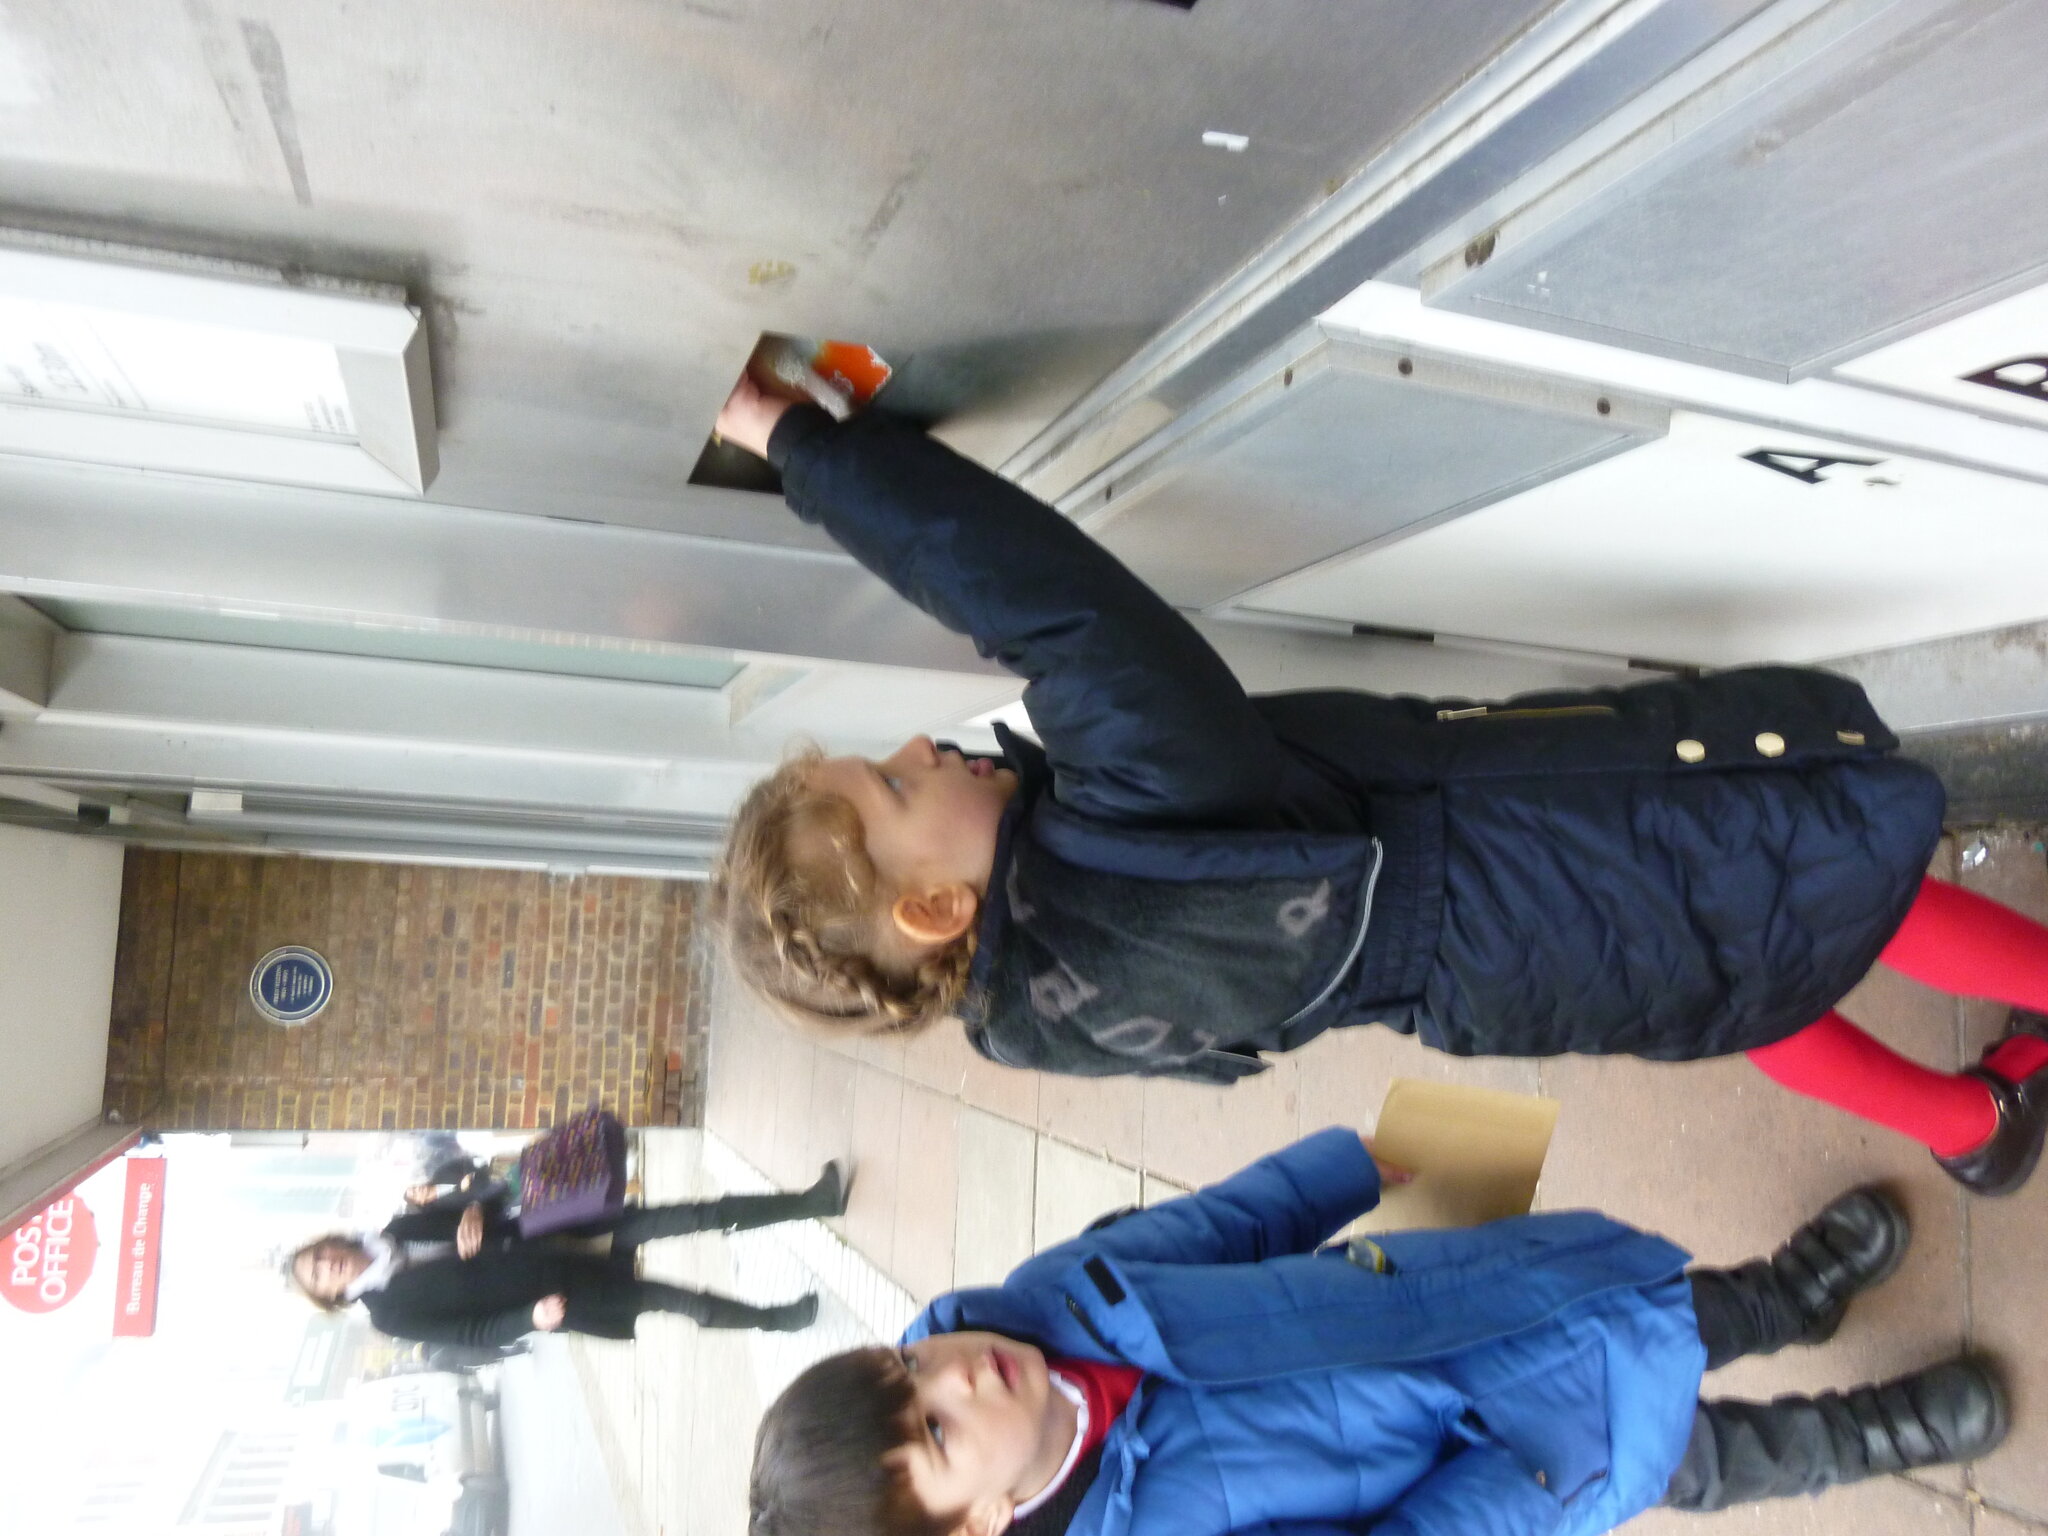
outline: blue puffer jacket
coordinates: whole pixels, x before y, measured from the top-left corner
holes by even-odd
[[[1023,698],[1043,745],[1005,743],[1023,783],[1006,821],[982,923],[965,1022],[983,1054],[1014,1065],[1083,1074],[1164,1073],[1222,1082],[1260,1069],[1258,1051],[1292,1049],[1331,1025],[1384,1022],[1451,1053],[1538,1056],[1570,1051],[1690,1060],[1780,1040],[1823,1014],[1863,976],[1905,916],[1940,833],[1944,794],[1932,773],[1892,755],[1898,744],[1853,681],[1806,668],[1754,668],[1612,690],[1522,696],[1506,706],[1328,691],[1249,697],[1191,625],[1077,527],[1024,492],[908,428],[872,416],[839,426],[812,409],[787,414],[771,442],[791,506],[909,599],[1029,680]]]
[[[1378,1199],[1377,1173],[1355,1134],[1338,1128],[1308,1138],[1205,1191],[1133,1214],[1026,1261],[1001,1286],[940,1296],[905,1336],[982,1329],[1033,1342],[1054,1357],[1121,1360],[1148,1373],[1102,1447],[1101,1469],[1068,1528],[1069,1536],[1221,1536],[1228,1532],[1323,1536],[1368,1530],[1382,1536],[1593,1536],[1660,1501],[1687,1445],[1704,1361],[1679,1248],[1593,1213],[1544,1214],[1468,1230],[1397,1233],[1381,1239],[1393,1272],[1372,1273],[1319,1246]]]

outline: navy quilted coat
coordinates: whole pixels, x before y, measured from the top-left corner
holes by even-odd
[[[1029,680],[1023,699],[1043,746],[1004,739],[1023,784],[1004,822],[964,1021],[981,1052],[1007,1064],[1088,1075],[1140,1072],[1228,1082],[1334,1025],[1381,1022],[1454,1054],[1626,1053],[1672,1061],[1733,1053],[1779,1040],[1822,1015],[1862,977],[1905,917],[1940,832],[1944,792],[1929,771],[1892,755],[1898,743],[1854,682],[1809,668],[1753,668],[1613,690],[1525,695],[1502,705],[1329,690],[1250,697],[1187,621],[1077,527],[1023,491],[909,428],[872,416],[841,425],[805,408],[787,414],[770,445],[792,505],[902,595]]]

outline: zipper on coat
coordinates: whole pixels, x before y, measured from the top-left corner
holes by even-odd
[[[1617,712],[1616,707],[1605,705],[1581,705],[1546,707],[1519,707],[1503,708],[1482,705],[1455,709],[1441,709],[1435,712],[1435,719],[1440,722],[1483,718],[1492,719],[1522,719],[1552,717],[1595,716],[1614,716]]]
[[[1351,970],[1363,948],[1372,914],[1377,881],[1384,859],[1384,845],[1376,837],[1372,841],[1373,859],[1364,883],[1356,927],[1349,949],[1321,990],[1308,1002],[1275,1027],[1281,1030],[1290,1028],[1322,1006],[1334,993]]]

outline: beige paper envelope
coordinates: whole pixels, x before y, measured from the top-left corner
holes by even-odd
[[[1429,1227],[1464,1227],[1529,1212],[1560,1106],[1552,1099],[1433,1081],[1396,1079],[1390,1086],[1372,1136],[1379,1159],[1414,1171],[1413,1183],[1385,1186],[1381,1204],[1357,1223],[1353,1231],[1385,1231]]]

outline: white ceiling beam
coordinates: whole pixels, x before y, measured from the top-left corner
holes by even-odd
[[[0,588],[27,595],[267,612],[298,619],[369,622],[526,638],[592,637],[716,649],[754,657],[783,657],[986,674],[1000,670],[976,656],[970,644],[911,607],[768,496],[696,487],[681,497],[718,536],[676,534],[334,492],[246,485],[0,458]]]
[[[0,800],[10,801],[37,806],[67,815],[76,815],[82,805],[79,795],[52,786],[38,779],[10,774],[0,774]]]
[[[1015,695],[1018,684],[1008,676],[816,665],[792,687],[736,720],[728,691],[274,649],[69,633],[59,638],[48,708],[0,728],[0,774],[182,789],[215,785],[420,796],[665,816],[720,817],[798,734],[820,736],[835,750],[880,752],[919,730],[942,731]]]

